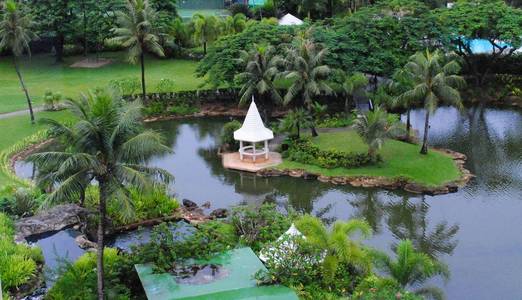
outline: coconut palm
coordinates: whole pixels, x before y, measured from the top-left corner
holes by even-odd
[[[308,39],[302,37],[297,44],[289,49],[287,54],[288,60],[288,69],[285,78],[290,80],[292,83],[287,92],[284,98],[284,104],[287,105],[295,99],[301,96],[302,105],[311,113],[312,110],[313,98],[323,93],[328,94],[334,93],[332,89],[325,81],[330,74],[331,70],[329,66],[322,64],[328,49],[319,49],[319,45]],[[313,123],[311,127],[313,137],[318,135]]]
[[[242,50],[239,57],[238,63],[244,66],[244,72],[237,75],[238,80],[243,83],[240,93],[240,104],[246,104],[253,95],[262,107],[265,123],[269,122],[274,105],[283,101],[274,85],[274,78],[281,73],[284,66],[284,60],[279,56],[275,54],[275,48],[271,46],[260,46],[256,45],[249,52]]]
[[[34,116],[31,99],[21,73],[18,58],[26,51],[30,54],[30,50],[29,43],[37,37],[31,30],[33,24],[30,15],[22,13],[18,3],[12,0],[9,0],[4,3],[4,12],[3,17],[0,23],[0,50],[8,49],[12,52],[13,58],[13,63],[22,88],[25,94],[29,110],[31,122],[34,124]]]
[[[148,51],[159,56],[164,56],[163,49],[159,42],[159,38],[153,25],[157,17],[157,13],[149,4],[148,0],[127,0],[124,10],[116,12],[116,18],[117,27],[111,29],[115,36],[112,40],[117,43],[128,49],[128,60],[132,63],[136,63],[139,57],[141,68],[142,101],[145,101],[146,97],[145,68],[145,52]]]
[[[376,152],[382,147],[386,140],[386,139],[396,137],[402,133],[402,128],[397,123],[389,124],[389,118],[387,113],[379,107],[375,107],[374,111],[368,111],[367,113],[358,115],[354,123],[354,128],[359,135],[368,146],[368,154],[372,159],[376,159]]]
[[[430,114],[434,113],[440,103],[444,103],[456,106],[462,108],[461,98],[458,89],[464,86],[465,82],[462,77],[457,75],[460,70],[460,65],[456,60],[451,57],[447,57],[439,51],[431,52],[427,49],[426,52],[419,52],[409,58],[409,62],[405,65],[405,69],[411,77],[413,82],[413,87],[401,95],[402,98],[409,99],[408,101],[422,101],[426,112],[425,119],[423,143],[420,154],[428,154],[428,135]]]
[[[357,219],[353,219],[346,222],[336,221],[332,226],[330,231],[318,218],[309,215],[305,215],[296,221],[296,227],[305,235],[306,241],[325,251],[325,255],[322,265],[325,279],[332,279],[340,262],[344,262],[361,269],[362,271],[369,272],[371,268],[371,256],[367,250],[359,240],[352,239],[352,236],[357,233],[363,238],[367,238],[371,236],[372,232],[371,228],[365,221]]]
[[[283,130],[291,134],[295,133],[297,138],[300,139],[300,133],[301,129],[308,128],[312,122],[312,118],[303,108],[297,108],[299,109],[292,110],[288,112],[284,119],[282,119],[280,125]]]
[[[224,20],[223,25],[223,33],[226,34],[234,34],[242,32],[246,27],[247,21],[247,19],[245,15],[241,13],[238,13],[233,16],[229,16]]]
[[[405,93],[413,88],[413,79],[410,73],[404,69],[399,69],[393,74],[392,79],[388,85],[389,90],[394,94],[398,96],[391,98],[391,104],[395,107],[400,107],[406,110],[407,113],[406,118],[406,123],[407,139],[409,140],[411,136],[411,110],[419,101],[413,98],[409,97],[404,97]]]
[[[205,16],[198,13],[193,15],[192,19],[193,33],[193,37],[196,44],[203,45],[204,54],[207,55],[207,44],[217,39],[221,33],[220,28],[220,20],[215,16]]]
[[[93,178],[99,191],[97,245],[98,299],[104,300],[104,280],[103,255],[106,215],[106,208],[109,201],[116,201],[123,215],[130,219],[133,213],[133,206],[128,197],[127,186],[134,186],[140,189],[146,189],[152,186],[158,181],[167,182],[171,179],[171,175],[162,169],[146,166],[142,164],[154,155],[167,153],[171,150],[162,143],[162,135],[151,130],[144,130],[141,121],[142,104],[138,101],[124,102],[121,98],[106,91],[98,91],[82,97],[80,101],[68,101],[71,111],[78,117],[78,122],[70,127],[53,120],[46,120],[58,137],[65,151],[44,152],[31,155],[28,159],[51,173],[56,187],[47,197],[48,202],[59,202],[65,199],[78,198],[85,188],[85,178]]]
[[[345,112],[348,116],[349,112],[349,103],[354,101],[354,94],[361,89],[367,86],[369,82],[368,78],[362,73],[357,72],[349,76],[346,76],[342,84],[342,89],[345,96],[345,102],[344,106],[345,108]]]
[[[415,289],[414,293],[436,299],[443,299],[443,293],[437,287],[431,286],[421,286],[429,279],[436,276],[440,276],[445,279],[449,279],[449,271],[446,265],[432,258],[425,254],[415,250],[410,240],[401,240],[396,248],[396,258],[393,259],[383,253],[377,252],[374,253],[375,262],[377,267],[397,281],[403,288],[411,287]]]

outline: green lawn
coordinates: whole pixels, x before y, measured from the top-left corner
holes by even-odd
[[[380,164],[365,167],[349,169],[343,168],[327,169],[312,165],[309,165],[286,160],[277,168],[284,169],[303,169],[309,172],[321,174],[327,176],[381,176],[393,178],[400,177],[406,177],[416,182],[430,186],[436,186],[459,178],[460,172],[450,156],[434,151],[430,151],[428,155],[423,155],[419,154],[420,146],[394,140],[388,140],[380,151],[380,153],[384,161]],[[367,147],[356,133],[351,130],[341,132],[323,133],[312,140],[322,149],[336,149],[341,151],[354,152],[367,152]]]
[[[22,65],[22,72],[30,94],[36,105],[42,104],[42,96],[47,88],[60,92],[68,97],[76,97],[81,92],[96,87],[105,87],[110,80],[133,77],[140,78],[140,70],[139,65],[132,65],[126,62],[124,53],[120,52],[111,53],[103,53],[102,57],[115,60],[112,64],[96,69],[74,68],[68,67],[73,63],[84,58],[80,56],[66,57],[64,64],[56,64],[52,55],[36,55],[30,58],[25,58]],[[157,59],[149,56],[146,60],[146,77],[148,90],[153,91],[158,81],[163,78],[175,80],[175,90],[194,90],[204,81],[193,76],[198,62],[189,60]],[[27,104],[11,61],[11,57],[1,57],[0,62],[0,113],[10,112],[27,108]]]
[[[0,127],[3,133],[2,137],[0,140],[0,152],[27,137],[45,128],[45,126],[40,124],[31,125],[28,114],[23,116],[17,116],[4,119],[0,119]],[[40,112],[36,114],[36,118],[51,118],[63,121],[72,120],[73,116],[66,110],[58,112]],[[12,183],[7,176],[0,171],[0,187],[6,184]]]

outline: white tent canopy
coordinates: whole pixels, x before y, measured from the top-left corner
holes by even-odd
[[[279,25],[287,26],[298,25],[302,25],[304,22],[291,14],[287,14],[281,18],[278,23],[279,23]]]
[[[306,239],[306,237],[297,229],[293,223],[292,223],[291,227],[281,236],[277,239],[277,241],[281,241],[282,239],[290,237],[300,237]],[[271,252],[275,251],[275,249],[274,248],[270,248],[263,251],[261,251],[259,257],[261,261],[266,262],[269,260],[267,255],[269,254],[264,251]],[[286,241],[281,245],[292,250],[295,250],[297,246],[290,242]]]
[[[240,148],[239,150],[241,161],[245,155],[253,157],[254,162],[257,155],[264,155],[267,160],[269,154],[268,141],[274,138],[273,132],[269,129],[265,127],[253,98],[242,127],[234,132],[234,139],[240,141]],[[256,147],[255,143],[259,142],[264,142],[264,150],[256,152]],[[244,142],[252,143],[250,146],[244,146]]]

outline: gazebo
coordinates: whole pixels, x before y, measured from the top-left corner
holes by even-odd
[[[269,129],[265,127],[253,98],[242,127],[234,132],[234,139],[240,142],[239,155],[240,153],[240,160],[243,161],[245,156],[252,157],[252,159],[255,163],[257,156],[264,156],[267,161],[269,158],[269,152],[268,141],[274,138],[273,132]],[[259,143],[264,141],[264,146],[262,150],[256,148],[256,143]]]

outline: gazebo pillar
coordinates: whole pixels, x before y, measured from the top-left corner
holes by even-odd
[[[269,140],[265,140],[264,143],[265,159],[268,159],[269,157],[268,141]]]
[[[239,150],[240,156],[240,160],[243,160],[243,142],[244,141],[240,140],[240,146]]]
[[[253,160],[255,163],[256,159],[256,143],[254,142],[252,143],[253,149]]]

